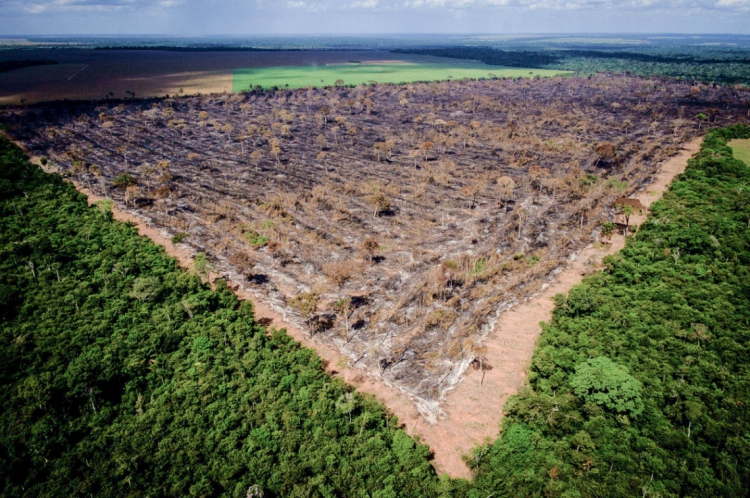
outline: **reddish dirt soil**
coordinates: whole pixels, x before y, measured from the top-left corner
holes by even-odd
[[[286,330],[288,334],[304,346],[314,349],[326,362],[328,372],[355,386],[360,393],[374,396],[400,419],[408,433],[429,446],[434,453],[433,465],[439,473],[445,473],[453,477],[470,478],[471,474],[461,456],[470,453],[473,447],[497,436],[506,400],[526,383],[529,365],[541,330],[540,322],[550,320],[554,306],[552,299],[557,294],[566,293],[587,275],[597,270],[603,258],[624,248],[625,238],[616,234],[608,245],[591,245],[570,257],[568,265],[538,294],[501,314],[491,333],[483,342],[487,349],[484,361],[493,368],[487,370],[469,369],[460,383],[447,393],[442,403],[443,416],[432,425],[418,412],[410,395],[397,387],[353,364],[333,346],[319,342],[286,319],[284,309],[274,309],[263,303],[251,292],[242,289],[241,284],[230,282],[239,298],[252,301],[257,319],[268,326]],[[635,196],[646,208],[662,197],[674,177],[685,171],[687,160],[699,150],[702,138],[698,137],[686,144],[678,154],[663,163],[650,184]],[[193,269],[193,254],[183,244],[173,244],[166,232],[148,225],[140,217],[112,206],[115,219],[132,223],[141,235],[148,237],[161,246],[186,269]],[[75,187],[86,196],[91,204],[103,199],[76,182]],[[640,225],[647,218],[645,214],[631,216],[631,225]],[[39,157],[31,157],[31,161],[40,166]],[[23,144],[15,142],[25,150]]]

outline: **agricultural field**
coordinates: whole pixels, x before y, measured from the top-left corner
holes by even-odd
[[[600,75],[589,78],[563,77],[317,88],[110,103],[36,106],[4,113],[10,132],[52,168],[170,234],[200,256],[201,271],[218,273],[275,309],[320,342],[337,347],[355,365],[412,395],[421,413],[433,420],[440,415],[440,399],[471,368],[504,368],[483,363],[483,343],[500,313],[539,291],[555,277],[573,252],[599,239],[601,224],[615,219],[614,201],[641,189],[664,161],[706,127],[733,122],[746,112],[747,90],[690,84],[672,80]]]
[[[564,71],[495,67],[480,63],[421,63],[399,60],[352,62],[340,64],[277,67],[234,70],[232,91],[237,92],[251,90],[257,86],[264,88],[299,88],[325,86],[333,86],[334,84],[355,85],[374,82],[379,83],[402,83],[462,79],[466,78],[479,79],[510,77],[554,76],[566,73]]]
[[[729,146],[733,149],[734,157],[750,165],[750,140],[746,139],[737,139],[729,142]]]
[[[57,61],[57,65],[31,67],[0,73],[0,105],[12,105],[58,100],[125,99],[229,92],[238,87],[234,82],[234,70],[277,67],[324,67],[328,64],[344,64],[354,59],[365,64],[369,61],[395,60],[401,63],[413,63],[448,64],[452,67],[464,65],[454,60],[408,55],[395,55],[386,50],[221,51],[133,50],[98,50],[90,48],[40,48],[36,49],[12,49],[0,50],[0,62],[24,60],[30,58]],[[485,77],[494,70],[490,65],[480,75]],[[275,81],[270,84],[283,86],[282,81]]]

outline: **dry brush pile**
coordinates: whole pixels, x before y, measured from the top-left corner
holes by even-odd
[[[71,104],[12,111],[12,133],[65,174],[174,234],[188,234],[183,242],[206,254],[216,269],[288,314],[317,339],[335,345],[355,362],[416,396],[423,412],[437,413],[440,397],[482,353],[482,342],[500,312],[536,292],[560,269],[572,252],[596,240],[601,224],[614,218],[612,203],[641,187],[660,164],[703,127],[734,121],[746,112],[749,95],[743,88],[716,88],[675,81],[599,75],[588,79],[560,78],[525,80],[459,81],[426,84],[359,86],[87,105]]]

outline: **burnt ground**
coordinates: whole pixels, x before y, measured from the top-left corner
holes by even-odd
[[[614,220],[613,200],[629,196],[647,182],[658,166],[705,127],[735,122],[747,113],[748,90],[699,86],[677,81],[602,75],[590,78],[472,81],[282,91],[274,93],[221,95],[123,103],[40,106],[7,112],[3,119],[11,124],[10,133],[36,154],[48,157],[53,167],[172,234],[187,233],[184,243],[196,252],[205,252],[217,271],[242,282],[243,286],[322,342],[333,345],[359,365],[417,397],[422,413],[434,417],[442,397],[484,353],[486,337],[500,313],[541,289],[560,270],[569,256],[597,238],[602,222]]]

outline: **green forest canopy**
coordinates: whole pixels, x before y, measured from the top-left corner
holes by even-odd
[[[621,253],[606,259],[606,271],[590,276],[565,296],[557,295],[554,316],[544,329],[531,365],[530,385],[508,401],[500,435],[494,443],[477,447],[467,459],[476,474],[472,482],[437,477],[429,464],[428,449],[409,438],[379,404],[324,374],[320,358],[279,331],[266,331],[254,322],[251,303],[241,302],[221,283],[212,291],[127,224],[114,222],[107,206],[90,207],[71,185],[28,164],[17,147],[0,141],[0,363],[2,496],[257,496],[256,490],[268,496],[562,496],[747,496],[750,479],[750,274],[750,167],[733,158],[727,140],[750,137],[750,126],[710,131],[701,149]]]

